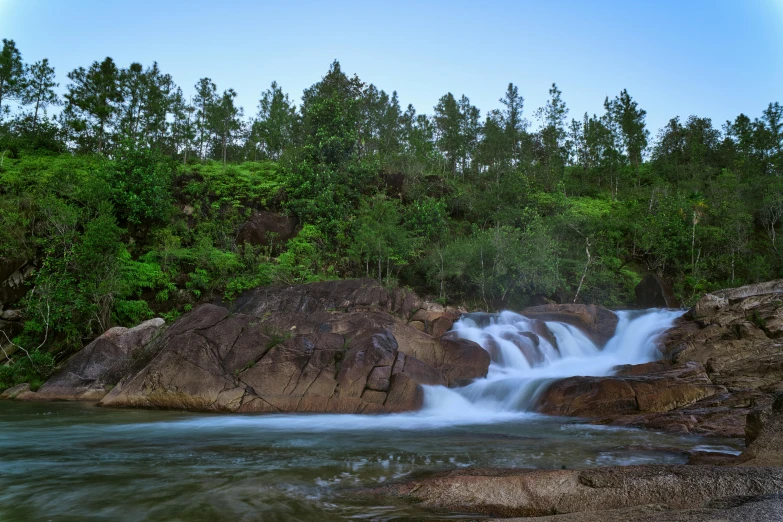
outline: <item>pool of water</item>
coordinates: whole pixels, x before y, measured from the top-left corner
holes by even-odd
[[[0,521],[54,520],[59,521],[125,520],[224,521],[421,520],[429,518],[460,518],[457,514],[425,512],[409,505],[379,502],[358,493],[361,489],[430,472],[465,467],[581,468],[594,466],[684,462],[683,448],[738,452],[742,441],[691,437],[637,430],[588,425],[578,420],[546,417],[520,412],[488,416],[481,422],[440,417],[426,411],[408,414],[375,416],[335,415],[276,415],[250,416],[107,409],[80,403],[27,403],[0,400]]]

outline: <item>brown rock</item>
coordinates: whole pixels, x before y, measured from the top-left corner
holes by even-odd
[[[35,398],[42,400],[100,400],[130,369],[135,358],[159,333],[164,323],[163,319],[158,318],[150,320],[130,329],[119,327],[111,328],[65,362],[59,369],[38,391]]]
[[[520,312],[523,316],[533,319],[539,319],[545,321],[559,321],[577,327],[584,333],[599,347],[603,347],[610,338],[614,335],[618,321],[617,315],[603,307],[595,305],[571,304],[552,304],[528,308]]]
[[[593,417],[624,414],[665,412],[693,404],[700,400],[726,390],[710,383],[701,365],[697,363],[691,363],[648,375],[638,375],[599,377],[574,377],[556,381],[540,396],[538,411],[546,414]]]
[[[468,513],[481,513],[499,517],[524,516],[535,517],[555,514],[600,512],[655,504],[671,509],[695,509],[717,499],[740,496],[755,496],[783,492],[783,468],[764,468],[667,465],[647,465],[581,470],[466,469],[444,473],[432,477],[378,488],[372,493],[400,498],[428,507]]]
[[[769,413],[763,421],[763,425],[759,432],[738,459],[742,466],[783,466],[783,393],[778,393]]]
[[[229,315],[227,309],[213,305],[202,305],[176,322],[159,341],[160,349],[147,365],[124,379],[101,401],[102,405],[220,411],[259,412],[299,411],[304,412],[372,413],[407,411],[419,408],[423,400],[422,384],[445,384],[449,382],[447,375],[462,376],[459,358],[470,361],[469,350],[464,347],[445,349],[433,338],[397,321],[387,313],[375,310],[346,312],[320,310],[305,299],[296,306],[311,311],[310,315],[291,313],[289,321],[301,323],[302,328],[278,330],[286,311],[291,303],[278,298],[274,310],[266,307],[265,318],[242,314]],[[439,350],[440,359],[428,364],[403,351],[395,335],[398,331],[401,338],[416,338],[422,346]]]

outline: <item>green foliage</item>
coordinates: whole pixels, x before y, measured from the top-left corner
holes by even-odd
[[[23,354],[17,355],[13,364],[5,365],[0,366],[0,389],[8,388],[18,384],[29,383],[31,390],[36,391],[54,371],[55,367],[55,360],[52,355],[43,351],[37,349],[29,352],[29,354]]]
[[[150,224],[165,222],[169,215],[171,203],[171,185],[172,167],[171,162],[154,149],[137,148],[130,144],[125,144],[117,153],[117,158],[106,165],[104,172],[120,217],[133,224],[145,223]]]

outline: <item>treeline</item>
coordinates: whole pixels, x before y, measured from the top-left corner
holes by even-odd
[[[572,118],[560,90],[553,83],[546,106],[530,111],[516,85],[509,84],[496,109],[483,114],[465,95],[444,94],[428,116],[400,106],[399,98],[344,72],[337,61],[296,103],[275,83],[261,93],[256,115],[246,116],[232,88],[222,89],[203,77],[187,94],[154,64],[119,67],[111,58],[68,72],[64,97],[58,97],[56,72],[46,59],[26,65],[12,40],[4,40],[0,61],[0,258],[35,258],[37,268],[24,304],[26,329],[18,344],[74,348],[112,324],[130,324],[156,313],[175,315],[202,299],[229,298],[254,285],[370,275],[388,284],[406,284],[437,299],[489,309],[523,306],[534,298],[628,306],[634,303],[633,288],[645,273],[655,272],[673,283],[676,292],[687,304],[704,291],[783,276],[777,234],[783,214],[783,107],[773,102],[756,118],[742,115],[718,127],[705,117],[674,118],[653,136],[646,124],[646,113],[625,89],[605,100],[603,113]],[[302,229],[293,239],[252,246],[239,241],[241,226],[262,209],[289,214]]]

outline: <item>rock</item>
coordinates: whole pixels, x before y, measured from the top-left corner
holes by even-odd
[[[709,502],[700,507],[691,509],[672,509],[664,505],[656,504],[613,510],[604,510],[597,512],[585,512],[529,518],[519,518],[503,519],[507,522],[533,521],[544,522],[716,522],[781,522],[783,509],[783,495],[779,494],[729,497]]]
[[[29,392],[31,393],[31,389],[29,383],[22,383],[9,388],[3,391],[0,395],[0,399],[14,399],[21,395],[25,394]]]
[[[299,228],[297,220],[293,217],[268,211],[254,211],[250,217],[240,228],[237,237],[237,244],[241,246],[246,243],[256,246],[271,246],[274,248],[278,248],[286,242],[294,237],[298,234]]]
[[[783,393],[778,393],[768,414],[759,419],[755,418],[756,422],[761,422],[762,426],[757,435],[751,438],[751,442],[743,453],[739,456],[738,461],[744,466],[783,466]]]
[[[8,259],[0,258],[0,309],[15,302],[19,299],[24,296],[27,291],[27,287],[25,283],[32,275],[34,268],[31,262],[25,259]]]
[[[543,414],[592,417],[638,413],[656,413],[665,412],[695,403],[700,400],[726,390],[711,383],[704,372],[704,367],[697,363],[692,363],[646,375],[598,377],[573,377],[556,381],[545,390],[540,398],[537,410]]]
[[[635,288],[637,303],[640,308],[678,308],[680,305],[670,285],[659,276],[654,274],[647,274]]]
[[[662,506],[662,509],[696,509],[718,499],[742,496],[759,496],[783,492],[783,468],[759,468],[675,465],[645,465],[578,470],[465,469],[443,473],[427,478],[389,485],[373,490],[373,494],[401,498],[427,507],[466,513],[480,513],[498,517],[526,516],[535,517],[557,514],[602,512],[651,505]]]
[[[23,325],[18,321],[11,321],[0,319],[0,345],[3,345],[11,341],[18,335],[23,331]]]
[[[302,320],[309,315],[320,312],[346,312],[376,310],[384,311],[406,320],[410,317],[412,313],[422,307],[423,302],[415,293],[401,288],[389,289],[382,286],[374,279],[366,278],[350,280],[338,280],[284,287],[261,287],[247,292],[236,299],[231,306],[232,311],[260,317],[282,316],[288,320],[297,315],[296,324],[304,324]]]
[[[551,304],[523,309],[520,313],[524,316],[533,319],[539,319],[545,321],[559,321],[577,327],[584,333],[599,347],[603,347],[610,338],[614,336],[618,320],[617,315],[603,307],[595,305],[571,304]]]
[[[0,320],[9,321],[17,321],[21,320],[22,316],[21,312],[18,310],[4,310],[0,312]]]
[[[116,327],[110,329],[65,362],[58,370],[38,391],[35,398],[41,400],[99,400],[126,375],[139,353],[151,342],[160,331],[164,323],[163,319],[158,318],[146,321],[131,329]]]
[[[541,405],[542,412],[590,416],[592,422],[696,434],[747,438],[749,444],[759,431],[765,413],[771,406],[773,393],[783,390],[783,280],[708,293],[687,313],[675,321],[674,326],[659,338],[658,345],[664,359],[653,363],[619,367],[615,376],[596,378],[575,377],[552,385],[542,397],[542,401],[554,401],[549,406]]]
[[[414,313],[410,320],[414,322],[422,323],[424,332],[436,338],[439,338],[453,327],[453,325],[459,318],[460,314],[454,311],[436,310],[421,308]]]
[[[490,355],[475,343],[446,334],[438,339],[406,323],[415,311],[426,305],[410,291],[387,289],[369,280],[331,281],[293,287],[259,288],[240,297],[234,304],[234,314],[221,305],[202,305],[179,319],[160,337],[148,362],[132,371],[102,400],[101,405],[183,409],[209,411],[378,413],[417,410],[423,402],[423,385],[460,385],[487,374]],[[433,306],[426,310],[442,317],[452,312]]]

